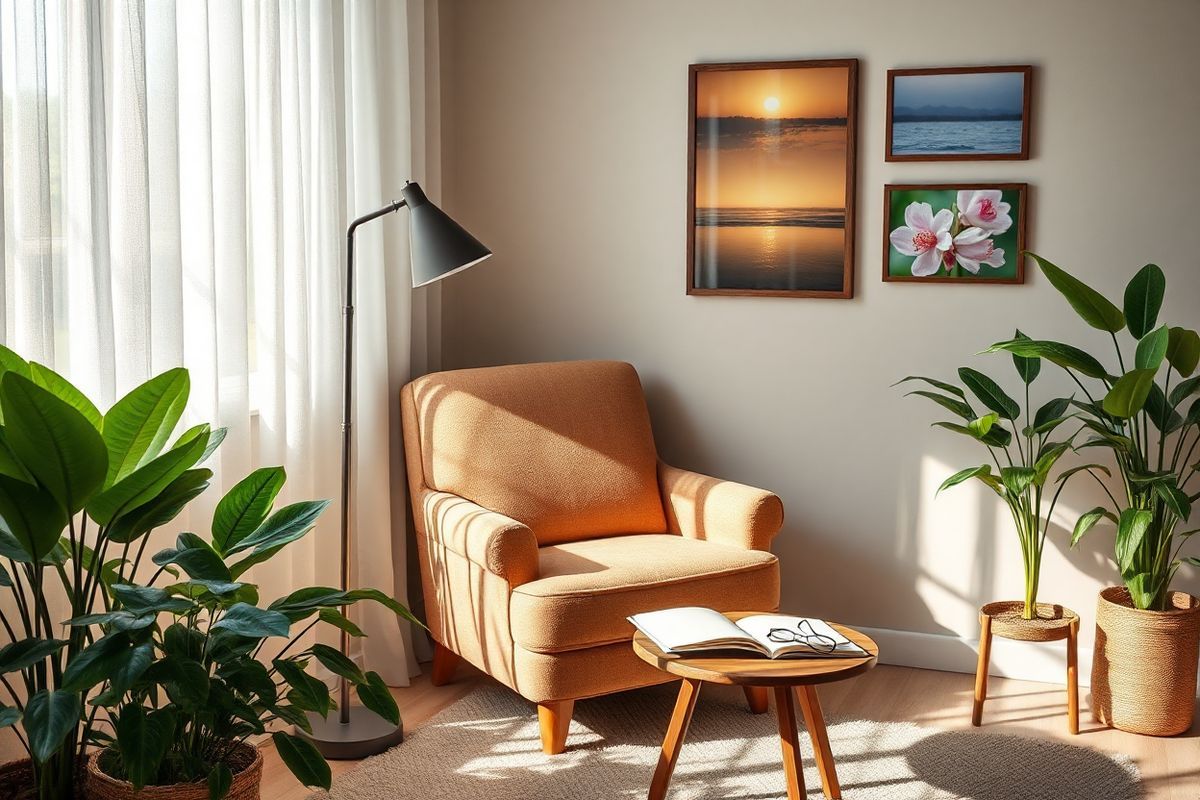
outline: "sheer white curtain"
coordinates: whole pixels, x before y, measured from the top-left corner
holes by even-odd
[[[202,530],[219,495],[257,465],[283,464],[290,478],[280,503],[303,498],[337,498],[339,485],[341,305],[345,226],[349,218],[381,206],[414,171],[408,25],[418,10],[405,2],[268,0],[0,0],[0,82],[3,88],[0,308],[3,342],[17,352],[62,371],[104,406],[151,375],[181,363],[191,371],[191,417],[230,428],[214,466],[214,484],[185,522]],[[357,584],[380,587],[407,601],[401,464],[394,459],[396,388],[408,375],[411,342],[406,221],[401,214],[358,232],[357,442]],[[305,585],[335,585],[338,579],[337,509],[331,507],[316,531],[252,574],[267,599]],[[389,614],[363,609],[365,661],[392,685],[403,685],[415,668],[407,630]]]

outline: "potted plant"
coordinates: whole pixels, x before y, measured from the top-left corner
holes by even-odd
[[[1147,264],[1128,281],[1121,308],[1055,264],[1033,255],[1042,272],[1088,325],[1109,334],[1113,344],[1117,374],[1084,350],[1058,342],[1019,338],[994,344],[990,350],[1048,359],[1064,369],[1084,395],[1072,404],[1090,438],[1078,446],[1109,449],[1116,464],[1121,486],[1116,494],[1104,487],[1110,505],[1085,511],[1074,527],[1073,544],[1104,518],[1116,523],[1115,559],[1124,585],[1100,592],[1092,679],[1093,713],[1099,721],[1133,732],[1167,736],[1188,730],[1192,723],[1200,639],[1200,600],[1170,587],[1182,562],[1200,566],[1200,558],[1179,556],[1193,530],[1181,530],[1200,494],[1190,493],[1199,466],[1192,461],[1200,436],[1200,378],[1192,375],[1200,359],[1200,338],[1194,330],[1157,324],[1167,282],[1161,269]],[[1116,335],[1126,329],[1134,342],[1123,350]]]
[[[1071,398],[1052,399],[1032,412],[1029,388],[1041,371],[1041,360],[1036,356],[1013,355],[1013,361],[1024,387],[1024,408],[986,374],[964,366],[957,371],[960,381],[988,411],[982,414],[975,409],[963,388],[953,383],[920,376],[910,376],[899,382],[920,381],[937,390],[919,389],[908,392],[929,399],[958,417],[960,421],[933,424],[977,441],[987,449],[990,462],[966,468],[945,479],[937,493],[975,478],[997,495],[1009,509],[1022,554],[1025,582],[1022,602],[1008,605],[1019,609],[1022,620],[1034,620],[1041,613],[1050,613],[1054,607],[1038,603],[1040,567],[1049,521],[1064,485],[1075,475],[1099,467],[1090,464],[1066,470],[1052,483],[1050,474],[1060,457],[1072,448],[1072,436],[1059,441],[1051,437],[1071,416]],[[1049,505],[1044,514],[1041,510],[1048,496]],[[1017,330],[1017,341],[1026,338]]]
[[[909,393],[927,398],[959,417],[959,421],[933,424],[984,444],[992,462],[968,467],[946,478],[937,493],[975,478],[990,489],[1008,506],[1021,550],[1024,572],[1023,600],[989,602],[980,608],[980,642],[972,717],[974,726],[981,726],[990,666],[990,651],[993,634],[1014,640],[1039,642],[1067,640],[1068,730],[1078,733],[1077,635],[1079,619],[1076,613],[1060,605],[1038,602],[1041,559],[1052,515],[1063,489],[1073,476],[1104,468],[1090,463],[1063,471],[1053,483],[1050,477],[1058,460],[1072,448],[1073,435],[1060,440],[1053,438],[1056,431],[1071,418],[1071,398],[1054,398],[1032,411],[1030,386],[1042,371],[1040,357],[1014,354],[1013,361],[1024,388],[1024,405],[1013,399],[988,375],[964,366],[957,371],[960,381],[988,411],[982,415],[976,411],[963,388],[950,382],[912,375],[900,382],[921,381],[938,391],[918,389]],[[1026,339],[1018,329],[1016,340]],[[1043,514],[1043,503],[1049,496],[1049,503]]]
[[[301,503],[268,513],[284,477],[281,469],[259,470],[223,498],[213,528],[215,545],[183,533],[174,549],[156,555],[159,569],[148,584],[137,583],[150,531],[170,522],[207,487],[211,472],[199,465],[219,446],[225,431],[200,424],[171,439],[187,401],[189,382],[186,370],[171,370],[136,388],[104,413],[63,377],[0,346],[0,590],[11,595],[0,620],[10,642],[0,649],[0,727],[13,727],[30,758],[0,767],[0,797],[59,799],[81,796],[89,747],[111,749],[94,767],[138,783],[197,773],[207,764],[202,796],[219,797],[236,785],[237,743],[277,718],[305,726],[298,709],[323,710],[313,678],[301,670],[311,658],[351,673],[364,703],[391,717],[395,708],[377,676],[348,670],[345,662],[315,644],[289,657],[283,653],[268,673],[277,687],[274,699],[248,658],[267,636],[255,639],[255,623],[272,636],[290,632],[290,625],[311,616],[356,634],[358,630],[333,607],[373,598],[406,615],[396,602],[370,589],[346,594],[317,587],[292,594],[273,609],[258,609],[257,589],[238,579],[250,565],[263,561],[309,531],[325,503]],[[313,785],[328,785],[328,773],[303,743],[290,737],[278,740],[284,761]],[[195,699],[204,693],[204,710],[195,709]]]

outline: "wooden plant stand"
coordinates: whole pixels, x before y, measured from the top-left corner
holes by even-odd
[[[984,703],[986,699],[992,637],[996,635],[1012,640],[1034,642],[1045,642],[1065,639],[1067,643],[1068,728],[1071,734],[1078,734],[1078,667],[1077,644],[1079,618],[1076,613],[1060,605],[1037,603],[1037,616],[1029,621],[1022,618],[1024,603],[1020,601],[1004,601],[986,604],[980,608],[981,632],[972,717],[972,725],[981,726]]]

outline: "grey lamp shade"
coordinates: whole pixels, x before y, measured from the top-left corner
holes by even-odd
[[[491,251],[428,199],[417,183],[409,182],[402,188],[402,195],[410,214],[410,233],[412,256],[412,288],[428,284],[477,264],[492,255]]]

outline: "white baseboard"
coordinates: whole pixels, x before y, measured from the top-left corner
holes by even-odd
[[[873,638],[880,647],[880,663],[936,670],[974,674],[977,666],[978,640],[950,635],[861,627],[861,631]],[[989,675],[1064,685],[1066,678],[1066,646],[1064,641],[1041,643],[1020,642],[993,637]],[[1079,652],[1079,686],[1090,686],[1092,655],[1090,647],[1080,647]]]

